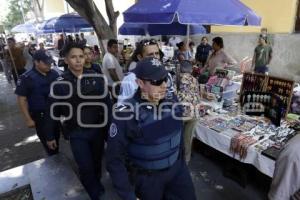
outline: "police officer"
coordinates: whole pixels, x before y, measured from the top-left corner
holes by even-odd
[[[38,136],[46,151],[48,155],[52,155],[58,153],[58,147],[54,150],[48,148],[46,141],[46,137],[43,131],[43,127],[45,123],[45,113],[47,106],[48,97],[51,83],[55,81],[58,76],[58,73],[50,68],[53,60],[49,52],[41,50],[35,52],[33,56],[34,61],[34,65],[32,69],[22,75],[18,81],[15,93],[17,94],[17,100],[21,111],[25,119],[26,123],[29,128],[35,127]],[[53,137],[58,144],[59,132],[58,124],[54,124]]]
[[[47,115],[49,121],[45,127],[48,136],[47,141],[49,148],[54,149],[58,146],[53,138],[53,122],[63,117],[63,132],[70,142],[72,152],[79,169],[80,178],[82,183],[92,200],[100,199],[104,192],[104,188],[100,181],[101,173],[101,162],[104,145],[105,131],[104,127],[109,120],[108,113],[111,109],[107,85],[102,77],[95,77],[95,72],[91,70],[85,70],[83,67],[85,61],[83,47],[79,44],[71,43],[66,45],[64,50],[65,56],[64,61],[68,65],[68,69],[52,86],[50,111]]]
[[[112,123],[110,127],[107,151],[107,167],[113,182],[114,187],[122,200],[136,200],[136,198],[143,200],[175,199],[188,200],[196,200],[193,184],[188,169],[184,160],[182,137],[183,124],[179,117],[182,116],[182,108],[176,105],[177,100],[175,96],[171,99],[165,98],[166,92],[167,71],[156,58],[150,57],[138,62],[135,71],[139,88],[133,97],[118,108],[114,115]]]

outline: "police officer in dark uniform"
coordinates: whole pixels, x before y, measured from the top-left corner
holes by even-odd
[[[135,200],[138,198],[142,200],[156,200],[167,199],[196,200],[193,184],[188,169],[184,160],[182,136],[183,124],[181,119],[182,113],[182,107],[178,104],[175,96],[171,99],[165,98],[166,92],[167,71],[156,58],[145,58],[137,64],[135,71],[139,88],[134,97],[128,100],[115,111],[109,133],[107,152],[107,167],[113,182],[114,187],[122,200]]]
[[[111,108],[107,85],[102,77],[95,77],[95,72],[91,70],[85,70],[83,67],[85,61],[84,57],[83,48],[80,44],[73,43],[67,45],[64,50],[65,56],[65,63],[68,64],[68,69],[53,85],[51,93],[51,98],[50,112],[48,113],[49,121],[45,128],[47,132],[47,143],[50,149],[56,149],[56,142],[53,138],[53,122],[63,116],[63,132],[66,138],[70,140],[71,149],[79,169],[81,181],[92,200],[98,200],[104,195],[104,188],[100,181],[101,175],[101,162],[104,145],[104,139],[106,135],[105,130],[105,125],[110,122],[108,112],[111,112]]]
[[[50,86],[52,82],[54,82],[59,75],[56,71],[50,69],[53,62],[51,55],[46,51],[38,50],[33,56],[34,61],[34,65],[32,69],[22,75],[18,81],[15,93],[18,95],[17,98],[18,103],[25,120],[28,127],[31,128],[35,127],[38,136],[46,151],[48,155],[52,155],[58,153],[58,147],[54,150],[48,148],[46,141],[46,137],[43,131],[43,127],[46,122],[45,119],[45,112],[47,108],[47,103],[50,90]],[[53,137],[58,145],[59,135],[59,129],[58,124],[54,124],[53,129]]]

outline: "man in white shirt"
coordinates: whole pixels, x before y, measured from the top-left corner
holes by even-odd
[[[107,51],[103,58],[103,64],[102,62],[103,70],[103,74],[107,77],[108,83],[110,90],[115,86],[115,87],[118,85],[114,85],[122,81],[124,75],[121,67],[117,58],[118,56],[118,44],[117,40],[113,39],[110,39],[107,44]],[[118,89],[116,88],[115,91],[117,94],[115,95],[118,95]],[[113,93],[112,93],[113,95],[115,94]]]
[[[171,46],[175,49],[177,49],[177,44],[183,41],[178,37],[174,36],[170,38],[168,42],[169,46]]]
[[[143,58],[150,57],[154,57],[158,59],[160,59],[160,54],[159,47],[155,39],[143,39],[136,47],[136,52],[138,60],[142,60]],[[121,105],[124,101],[125,100],[131,98],[137,90],[138,86],[136,82],[136,76],[133,69],[133,71],[127,74],[124,78],[121,84],[121,89],[120,94],[118,97],[118,105]],[[170,74],[168,74],[167,90],[167,94],[168,96],[168,92],[174,92],[173,80]]]

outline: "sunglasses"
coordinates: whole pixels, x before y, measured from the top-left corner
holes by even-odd
[[[148,39],[150,40],[146,39],[141,41],[140,40],[140,44],[144,46],[153,45],[157,45],[157,41],[154,39]]]
[[[151,85],[156,86],[160,86],[163,82],[167,82],[168,79],[167,76],[166,77],[160,80],[156,80],[142,79],[145,81],[149,81]]]

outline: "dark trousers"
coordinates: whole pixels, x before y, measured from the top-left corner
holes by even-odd
[[[183,159],[179,159],[171,168],[163,171],[140,173],[138,171],[135,179],[136,193],[137,197],[143,200],[196,200],[195,192],[192,180],[189,171],[185,162]]]
[[[202,59],[198,61],[200,62],[202,66],[200,67],[204,67],[207,61],[207,57],[206,59]]]
[[[47,145],[47,142],[46,137],[43,131],[43,127],[45,123],[48,123],[45,120],[44,112],[31,112],[31,116],[33,120],[35,123],[37,135],[39,138],[45,150],[49,156],[56,154],[59,152],[59,148],[57,148],[54,150],[49,149]],[[56,128],[55,126],[55,130],[54,135],[55,133],[55,139],[57,143],[58,146],[59,144],[60,130],[58,122]]]
[[[268,67],[266,66],[258,66],[260,67],[255,67],[255,72],[257,73],[261,73],[266,74],[264,73],[268,72]]]
[[[102,164],[102,157],[104,149],[104,137],[105,135],[102,129],[98,128],[83,129],[79,128],[70,132],[70,141],[72,152],[79,169],[80,178],[83,185],[87,191],[89,195],[92,200],[98,200],[100,196],[104,194],[104,188],[100,181],[101,176]]]
[[[18,77],[17,76],[17,75],[20,76],[25,72],[26,72],[26,69],[24,68],[22,69],[17,69],[17,71],[14,70],[16,69],[12,69],[12,73],[15,84],[17,84]]]

